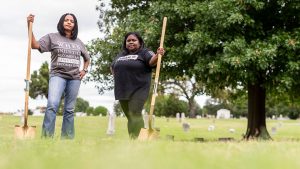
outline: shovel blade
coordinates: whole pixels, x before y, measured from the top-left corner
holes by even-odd
[[[158,131],[154,129],[150,129],[142,128],[140,131],[138,138],[138,140],[144,141],[151,140],[155,140],[159,138],[159,131]]]
[[[15,138],[20,139],[31,139],[35,138],[36,132],[36,126],[22,126],[16,125],[15,128]]]

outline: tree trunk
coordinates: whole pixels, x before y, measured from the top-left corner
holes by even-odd
[[[189,113],[189,117],[191,118],[195,118],[196,116],[196,104],[194,100],[194,97],[193,97],[188,100],[189,110],[188,109]]]
[[[265,108],[266,94],[266,89],[264,88],[259,84],[249,84],[248,87],[248,121],[246,134],[244,135],[244,139],[248,140],[249,139],[259,139],[266,140],[271,139],[266,127],[266,118],[265,114],[266,114]]]

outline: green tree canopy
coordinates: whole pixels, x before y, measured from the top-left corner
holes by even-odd
[[[47,62],[44,62],[41,66],[39,70],[40,71],[34,71],[32,75],[31,73],[31,81],[29,93],[29,96],[34,99],[38,97],[39,96],[48,98],[48,92],[49,74],[49,66]]]
[[[158,116],[175,117],[176,115],[176,113],[182,113],[187,114],[188,112],[188,103],[184,101],[179,99],[176,95],[172,94],[168,95],[160,95],[156,98],[155,111],[155,115]],[[147,102],[145,108],[148,113],[150,110],[150,102]]]
[[[93,114],[95,116],[100,115],[100,114],[104,116],[106,116],[108,112],[108,109],[106,107],[100,106],[98,106],[94,109]]]
[[[82,98],[78,97],[76,100],[75,108],[74,112],[87,112],[87,110],[89,107],[89,102],[85,100]]]
[[[86,112],[88,116],[93,115],[94,111],[94,108],[92,107],[88,107],[86,111]]]

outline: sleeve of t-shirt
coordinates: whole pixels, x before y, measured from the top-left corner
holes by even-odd
[[[90,60],[90,54],[89,56],[88,52],[85,47],[84,43],[80,40],[81,44],[81,54],[83,57],[84,61],[86,61]]]
[[[143,56],[145,58],[143,58],[147,65],[150,66],[149,63],[151,59],[155,54],[154,52],[148,49],[145,49]]]
[[[110,66],[112,69],[113,69],[117,59],[122,56],[122,53],[120,53],[116,56],[115,57],[112,62]]]
[[[41,38],[40,38],[38,42],[40,46],[39,50],[41,53],[45,52],[49,52],[51,49],[51,42],[50,35],[48,34],[46,35]]]

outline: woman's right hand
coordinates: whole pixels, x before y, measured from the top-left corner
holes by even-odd
[[[34,17],[36,17],[32,14],[28,14],[30,15],[27,17],[27,22],[29,25],[29,22],[34,22]]]
[[[33,49],[39,49],[40,47],[39,43],[37,42],[32,32],[32,36],[31,47]],[[32,14],[29,14],[27,18],[27,21],[28,31],[30,27],[30,23],[33,23],[34,21],[34,17],[36,17]]]

